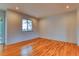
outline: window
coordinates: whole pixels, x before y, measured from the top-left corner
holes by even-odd
[[[32,20],[28,19],[22,19],[22,31],[28,31],[26,32],[31,31],[32,31]]]

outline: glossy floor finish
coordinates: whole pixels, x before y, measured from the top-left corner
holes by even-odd
[[[3,55],[8,56],[20,56],[21,54],[21,48],[24,46],[28,47],[26,46],[32,46],[32,51],[30,51],[30,55],[35,56],[79,56],[79,46],[76,46],[75,44],[64,42],[52,40],[41,38],[37,38],[35,39],[34,39],[27,41],[22,42],[11,45],[5,47],[5,51],[4,51]]]

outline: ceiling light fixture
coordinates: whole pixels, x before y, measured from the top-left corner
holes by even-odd
[[[20,7],[16,7],[16,10],[20,9],[18,8]]]
[[[70,8],[69,4],[68,6],[67,4],[66,8]]]

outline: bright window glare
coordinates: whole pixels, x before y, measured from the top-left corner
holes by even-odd
[[[31,31],[32,29],[32,21],[30,20],[28,20],[28,30]]]
[[[23,19],[22,22],[22,31],[32,31],[32,21],[31,20]]]

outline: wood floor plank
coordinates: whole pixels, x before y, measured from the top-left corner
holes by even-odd
[[[21,54],[20,55],[21,50],[20,49],[24,46],[28,47],[26,46],[32,46],[32,50],[30,54],[33,56],[79,56],[79,46],[77,46],[74,44],[66,42],[58,41],[48,39],[40,38],[36,38],[36,39],[25,41],[18,43],[6,46],[8,48],[5,48],[5,50],[3,54],[3,56],[20,56]]]

